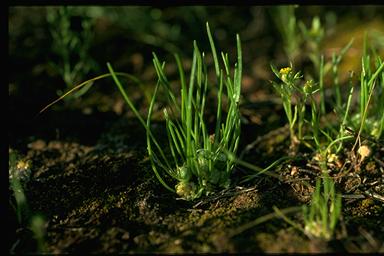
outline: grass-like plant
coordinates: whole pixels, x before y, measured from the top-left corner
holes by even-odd
[[[291,137],[291,148],[297,144],[302,143],[312,149],[319,161],[323,178],[316,181],[316,186],[309,206],[304,205],[302,209],[303,225],[299,225],[288,218],[276,207],[274,207],[275,213],[296,228],[300,230],[310,238],[315,238],[330,241],[334,236],[336,226],[341,215],[342,204],[341,195],[336,194],[334,182],[328,175],[327,161],[331,161],[346,146],[345,141],[356,139],[351,151],[359,144],[357,152],[360,156],[360,162],[370,155],[370,147],[361,144],[362,138],[367,139],[371,142],[376,143],[382,138],[384,123],[384,63],[381,57],[376,53],[374,48],[371,49],[372,53],[368,52],[366,39],[364,43],[364,50],[362,58],[362,69],[360,77],[360,86],[354,84],[353,73],[351,71],[347,86],[347,97],[342,97],[341,85],[338,78],[339,74],[338,66],[346,52],[352,46],[352,39],[338,54],[334,53],[331,61],[325,69],[324,57],[320,55],[318,79],[320,83],[315,83],[311,80],[304,80],[300,72],[295,72],[291,66],[279,70],[271,64],[271,68],[275,75],[279,78],[280,82],[271,82],[275,89],[281,97],[283,106],[288,120]],[[324,76],[327,71],[331,71],[333,86],[334,100],[330,101],[336,114],[326,111],[325,102]],[[257,177],[259,173],[263,173],[279,162],[283,162],[287,157],[283,157],[266,168],[262,169],[238,160],[239,164],[257,172],[257,174],[248,176],[248,180]],[[352,103],[355,89],[359,90],[357,101],[360,105],[355,109]],[[335,118],[332,122],[328,122],[328,114]],[[315,99],[316,93],[320,93],[318,103]]]
[[[331,178],[327,174],[321,179],[317,179],[315,190],[312,196],[311,201],[309,206],[305,205],[302,206],[302,213],[304,225],[299,225],[288,218],[276,207],[274,207],[275,212],[288,223],[301,231],[311,239],[318,238],[327,241],[332,239],[334,235],[336,226],[340,218],[342,205],[340,194],[336,194],[334,184]]]
[[[362,58],[362,67],[358,100],[359,104],[359,108],[353,108],[352,102],[356,85],[354,85],[353,78],[354,73],[350,73],[348,94],[346,98],[341,97],[341,93],[338,78],[338,66],[344,54],[351,46],[353,39],[349,44],[342,49],[339,54],[334,54],[332,60],[332,74],[334,86],[334,91],[335,100],[330,102],[334,105],[332,110],[336,113],[336,121],[327,123],[328,114],[325,109],[324,77],[324,59],[320,57],[319,83],[304,79],[300,72],[296,72],[290,67],[283,68],[279,70],[271,64],[271,68],[275,75],[279,78],[280,82],[276,82],[272,81],[272,85],[281,97],[283,106],[288,120],[291,138],[291,148],[294,156],[297,144],[303,144],[314,151],[320,154],[321,162],[326,160],[327,155],[340,152],[344,141],[357,137],[355,145],[359,141],[362,134],[366,137],[371,135],[375,141],[380,140],[384,125],[384,108],[382,103],[384,99],[384,64],[380,56],[376,54],[369,54],[366,45]],[[355,133],[353,135],[346,129],[351,126]],[[319,93],[319,103],[315,99],[316,93]],[[324,163],[321,163],[322,169],[326,169]],[[374,56],[375,60],[372,64],[371,56]]]
[[[291,149],[295,149],[298,144],[304,139],[303,128],[305,120],[306,104],[309,99],[310,105],[311,103],[312,115],[311,123],[314,130],[314,134],[313,138],[318,145],[318,131],[316,127],[318,127],[318,108],[312,96],[315,93],[319,90],[314,84],[313,80],[303,81],[303,77],[300,72],[294,72],[292,67],[281,68],[279,72],[272,64],[271,66],[272,70],[276,76],[280,79],[280,84],[272,81],[272,85],[279,94],[281,98],[285,113],[289,123],[291,143]]]
[[[344,56],[348,51],[352,45],[354,40],[353,37],[346,46],[338,53],[333,52],[332,57],[332,74],[333,80],[334,96],[335,100],[334,105],[337,110],[339,110],[343,108],[342,103],[343,100],[341,95],[341,91],[339,79],[339,74],[338,69],[341,62]]]
[[[279,33],[280,33],[284,46],[284,50],[287,56],[290,61],[294,61],[298,55],[300,51],[300,44],[302,39],[299,35],[299,33],[296,16],[295,15],[295,9],[298,6],[292,5],[283,5],[279,6],[271,8],[271,16]]]
[[[322,27],[320,18],[316,15],[312,20],[311,27],[309,28],[305,25],[303,21],[298,21],[298,26],[300,30],[302,36],[302,40],[305,44],[309,60],[311,61],[315,69],[315,70],[319,70],[321,59],[320,49],[321,43],[324,37],[325,32],[323,27]]]
[[[88,80],[76,86],[42,109],[40,113],[75,91],[97,80],[112,77],[127,104],[138,119],[146,131],[147,139],[147,149],[153,170],[160,183],[169,190],[177,193],[182,199],[193,200],[203,195],[207,195],[218,189],[228,187],[230,183],[230,176],[235,164],[235,158],[239,142],[240,132],[240,118],[239,105],[241,89],[242,69],[242,55],[240,37],[236,35],[237,51],[237,61],[231,71],[228,54],[221,52],[221,63],[207,22],[206,27],[214,64],[214,73],[217,81],[210,82],[208,78],[208,70],[205,53],[200,51],[195,41],[193,45],[193,59],[188,84],[182,62],[178,55],[174,54],[180,78],[179,82],[180,88],[179,92],[174,91],[169,80],[164,72],[165,63],[161,63],[155,53],[153,53],[153,62],[158,78],[157,83],[150,104],[146,121],[141,115],[129,97],[118,77],[123,77],[141,86],[140,81],[135,77],[127,73],[115,72],[109,62],[107,65],[110,72]],[[165,146],[160,144],[151,129],[151,122],[154,106],[157,100],[159,90],[163,90],[168,104],[163,110],[169,143]],[[217,89],[216,121],[214,130],[209,130],[205,117],[208,91],[213,84],[217,85],[212,89]],[[170,179],[176,181],[176,185],[170,185]],[[170,154],[166,152],[165,148],[169,148]]]
[[[10,199],[10,205],[14,211],[20,228],[25,228],[31,230],[37,246],[37,253],[42,253],[46,252],[46,246],[44,238],[45,234],[45,222],[44,217],[39,214],[34,213],[30,210],[25,192],[24,192],[31,175],[31,166],[30,162],[22,160],[19,154],[13,150],[9,150],[9,184],[10,184],[9,188],[12,195]],[[12,254],[16,253],[20,241],[16,241],[10,249],[10,253]]]
[[[303,215],[305,227],[304,230],[305,234],[311,238],[313,237],[320,238],[327,240],[331,239],[334,233],[336,225],[340,217],[342,205],[341,199],[341,195],[335,193],[334,183],[329,176],[326,175],[323,179],[322,182],[318,179],[316,182],[316,187],[312,197],[310,206],[303,205]]]
[[[381,138],[384,127],[384,63],[381,57],[375,52],[371,55],[368,51],[367,35],[364,41],[364,50],[362,58],[362,70],[360,78],[359,113],[358,111],[353,118],[352,116],[351,124],[357,129],[359,134],[364,133],[374,137],[377,141]],[[372,61],[375,63],[372,65]],[[374,60],[372,60],[373,56]]]
[[[53,61],[49,63],[53,70],[60,74],[68,89],[83,79],[90,71],[94,71],[98,69],[98,65],[92,57],[90,53],[90,48],[94,38],[93,26],[94,20],[91,18],[86,16],[86,12],[84,8],[80,7],[63,6],[61,7],[47,7],[47,13],[46,18],[49,25],[49,29],[52,40],[51,48],[53,52],[57,56],[57,60]],[[71,96],[79,97],[85,93],[91,87],[92,83],[89,83]],[[81,27],[78,32],[74,27],[74,18],[80,18]],[[63,94],[63,91],[58,91],[59,96]]]
[[[209,131],[204,116],[207,99],[207,93],[211,83],[208,79],[208,68],[205,61],[205,53],[200,51],[195,41],[193,45],[194,49],[191,69],[188,84],[185,75],[181,59],[175,54],[176,61],[180,78],[180,97],[171,89],[171,84],[164,71],[164,65],[159,60],[157,55],[153,52],[153,62],[158,77],[158,81],[150,104],[146,122],[141,116],[133,103],[129,98],[111,65],[107,65],[115,82],[127,103],[146,130],[147,134],[147,147],[153,170],[157,178],[168,190],[173,191],[186,200],[192,200],[203,195],[207,195],[217,188],[227,187],[230,182],[230,175],[234,165],[234,160],[227,157],[227,152],[235,155],[238,147],[240,132],[240,119],[239,106],[242,70],[242,55],[239,35],[237,35],[237,62],[234,67],[232,78],[231,73],[228,54],[221,53],[222,62],[224,66],[220,68],[220,63],[209,27],[208,22],[206,26],[214,62],[216,79],[213,83],[218,87],[215,131]],[[163,110],[165,119],[170,151],[168,156],[164,151],[164,145],[160,145],[151,130],[151,118],[159,89],[164,89],[168,105]],[[171,177],[177,181],[175,186],[169,185],[165,176]]]
[[[27,183],[29,179],[30,173],[29,163],[20,160],[19,155],[14,151],[9,150],[9,177],[10,189],[13,194],[13,199],[15,200],[10,201],[10,204],[14,210],[17,216],[17,219],[20,224],[25,224],[26,220],[26,216],[29,216],[29,209],[27,205],[27,200],[24,191],[24,187],[26,183]]]

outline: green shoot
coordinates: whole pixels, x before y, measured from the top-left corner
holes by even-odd
[[[80,8],[75,10],[74,7],[65,6],[56,8],[52,7],[48,7],[46,18],[50,27],[50,32],[52,39],[52,50],[58,57],[58,61],[54,62],[50,62],[51,67],[61,76],[68,88],[82,80],[89,71],[98,70],[98,65],[89,53],[92,42],[94,38],[93,27],[93,20],[85,15],[85,9]],[[71,20],[79,10],[81,15],[81,31],[75,31],[71,25]],[[75,97],[79,97],[89,90],[92,84],[89,83],[85,86],[84,86],[73,95]],[[63,91],[58,91],[59,96],[63,94]]]
[[[326,175],[323,179],[322,183],[319,178],[316,182],[316,186],[309,206],[305,205],[302,206],[302,212],[304,225],[302,226],[289,219],[276,207],[274,207],[275,213],[292,226],[301,231],[311,239],[321,239],[327,241],[331,240],[333,238],[337,224],[340,218],[342,204],[341,199],[341,195],[335,193],[334,184],[330,177]]]
[[[319,80],[320,98],[320,111],[322,115],[324,115],[326,111],[325,108],[325,96],[324,79],[324,55],[321,55],[320,61],[319,72]]]
[[[34,236],[34,238],[37,244],[37,253],[42,253],[46,252],[46,246],[44,238],[45,234],[45,227],[46,223],[43,216],[34,213],[30,210],[25,192],[26,185],[29,181],[31,173],[31,165],[29,161],[25,161],[21,159],[17,152],[13,150],[9,150],[9,173],[10,189],[14,196],[10,198],[10,205],[14,210],[16,214],[17,220],[21,228],[27,228],[31,230]],[[10,250],[13,254],[17,243],[15,243]]]
[[[338,75],[338,67],[342,59],[348,50],[349,50],[353,43],[354,39],[352,38],[348,44],[342,49],[341,50],[339,54],[333,53],[332,58],[332,70],[334,87],[335,95],[335,101],[336,109],[338,110],[342,109],[342,100],[340,86]]]
[[[312,63],[315,69],[315,70],[319,70],[321,65],[322,65],[322,58],[320,52],[320,45],[324,37],[325,32],[323,27],[321,25],[320,17],[316,16],[312,19],[311,27],[309,28],[308,29],[302,21],[297,22],[300,29],[303,39],[308,49],[307,48],[308,53],[308,57]],[[320,76],[321,78],[321,73]]]
[[[29,180],[30,172],[30,164],[19,159],[20,158],[15,151],[9,151],[9,174],[10,188],[14,195],[15,203],[11,202],[11,204],[15,210],[17,217],[18,221],[21,225],[26,224],[28,216],[30,214],[28,205],[27,204],[27,200],[24,191],[24,184]]]
[[[301,72],[295,73],[292,69],[292,67],[281,68],[279,72],[272,64],[271,68],[275,75],[280,79],[280,83],[272,82],[273,87],[277,91],[281,98],[285,113],[289,123],[291,143],[291,149],[295,150],[300,142],[304,141],[303,129],[305,122],[306,105],[307,101],[310,101],[311,111],[312,114],[311,125],[313,129],[313,135],[311,138],[315,141],[317,146],[319,143],[318,132],[319,122],[319,113],[317,104],[312,95],[319,91],[319,90],[312,80],[309,80],[302,84],[302,77]]]
[[[218,188],[224,188],[230,185],[230,175],[235,163],[235,159],[227,157],[228,152],[235,155],[238,147],[240,132],[240,118],[239,105],[241,88],[242,66],[242,55],[240,38],[237,34],[237,62],[231,75],[228,54],[221,53],[223,67],[221,67],[209,27],[207,22],[207,32],[214,61],[216,80],[218,87],[215,131],[209,131],[205,122],[204,117],[208,91],[210,84],[208,80],[208,68],[205,62],[205,53],[200,51],[196,43],[193,44],[193,58],[188,87],[185,77],[185,73],[179,55],[174,55],[177,65],[180,78],[180,97],[172,90],[170,82],[164,72],[165,63],[161,63],[155,53],[153,53],[153,63],[158,77],[158,81],[150,104],[146,121],[141,115],[130,99],[118,77],[124,77],[140,86],[140,81],[134,76],[120,72],[115,72],[111,65],[107,63],[109,73],[88,80],[76,86],[42,109],[40,113],[44,111],[67,96],[97,80],[111,76],[127,104],[145,129],[147,136],[147,148],[153,171],[161,184],[170,191],[175,192],[184,199],[191,200],[212,193]],[[170,156],[165,152],[151,130],[151,118],[159,90],[164,90],[168,105],[163,111],[165,120],[169,146]],[[176,180],[175,190],[168,182],[169,178]],[[226,97],[226,106],[221,102]],[[226,116],[222,115],[225,110]]]
[[[383,76],[384,63],[378,58],[377,66],[377,70],[373,73],[369,72],[370,68],[365,63],[369,61],[369,55],[367,56],[363,56],[362,67],[363,69],[361,77],[360,103],[360,123],[359,134],[367,127],[365,125],[368,113],[368,107],[372,97],[375,87],[377,83],[376,82],[379,78]],[[379,113],[383,114],[382,102],[374,102],[378,106],[373,106],[374,110],[378,110],[378,114]],[[380,78],[381,84],[380,82],[378,90],[382,91],[383,87],[383,82]],[[379,136],[380,138],[381,133],[374,133],[370,135],[376,136],[378,140]],[[368,128],[373,128],[372,126]]]
[[[315,192],[313,193],[311,202],[310,206],[303,206],[304,228],[305,233],[308,237],[313,238],[318,238],[326,240],[330,240],[333,236],[335,229],[337,223],[340,217],[341,211],[341,195],[335,193],[334,183],[327,175],[323,178],[322,187],[321,189],[321,181],[319,180],[316,181],[316,185]]]
[[[166,160],[166,158],[159,144],[155,138],[147,125],[147,124],[141,116],[139,112],[136,108],[133,103],[129,98],[119,80],[117,77],[117,73],[114,72],[110,64],[108,62],[107,65],[112,77],[120,91],[124,99],[140,122],[146,129],[147,135],[147,141],[148,141],[152,140],[156,147],[159,148],[160,153],[162,153],[162,157]],[[157,168],[152,165],[155,174],[158,179],[164,187],[171,191],[175,191],[173,189],[169,187],[161,177],[157,170]],[[155,94],[152,99],[150,110],[152,109],[156,94],[158,86],[157,86],[155,90]],[[150,144],[148,144],[148,151],[151,152],[150,149]],[[151,157],[150,156],[151,162],[155,160]],[[167,165],[169,166],[168,162],[166,161]]]
[[[226,151],[236,155],[240,133],[240,121],[239,104],[241,87],[242,61],[240,39],[237,34],[237,58],[232,78],[229,69],[229,62],[227,54],[221,53],[224,72],[220,65],[215,46],[207,23],[207,31],[215,66],[216,81],[219,88],[217,98],[216,124],[214,133],[210,134],[204,119],[205,105],[207,98],[207,91],[209,85],[207,67],[205,63],[205,53],[201,53],[195,41],[193,45],[194,51],[188,86],[185,77],[185,73],[178,55],[175,56],[180,78],[180,101],[170,86],[170,82],[164,72],[164,65],[159,60],[157,55],[153,52],[153,62],[158,78],[158,82],[153,95],[146,122],[141,116],[125,92],[112,67],[108,63],[108,68],[115,82],[127,103],[146,130],[147,134],[147,147],[152,166],[156,176],[162,185],[168,189],[175,192],[184,199],[193,200],[203,195],[207,195],[213,192],[218,188],[223,188],[229,186],[231,170],[234,166],[234,161],[226,156]],[[164,90],[168,105],[163,111],[166,123],[166,129],[171,157],[169,158],[159,144],[151,131],[151,118],[154,104],[156,100],[157,94],[160,89]],[[227,98],[228,103],[226,111],[226,115],[224,119],[222,102],[223,97]],[[177,181],[174,190],[166,181],[166,176]]]
[[[312,80],[304,81],[302,79],[301,72],[294,72],[291,67],[282,68],[279,72],[272,64],[271,69],[280,81],[279,83],[272,81],[273,87],[281,97],[283,106],[289,125],[291,137],[291,154],[296,154],[297,147],[300,143],[317,153],[320,166],[323,171],[327,171],[327,159],[332,158],[332,155],[340,153],[346,141],[353,139],[354,137],[347,133],[347,127],[352,126],[356,131],[356,140],[352,150],[360,143],[360,138],[362,134],[368,134],[378,141],[382,133],[384,116],[383,96],[384,88],[383,82],[384,64],[380,56],[374,55],[376,61],[372,66],[370,54],[365,49],[362,59],[362,68],[360,84],[359,111],[353,107],[354,86],[353,77],[354,73],[351,71],[348,84],[349,88],[349,92],[345,103],[342,102],[338,79],[338,66],[346,52],[352,45],[353,40],[351,40],[348,45],[344,47],[338,55],[333,54],[333,81],[336,86],[334,92],[336,100],[333,102],[337,113],[336,122],[330,123],[325,122],[325,128],[320,121],[328,118],[325,107],[324,80],[324,57],[320,57],[319,82],[318,88]],[[315,100],[315,93],[319,92],[319,102]]]
[[[289,61],[293,62],[298,54],[299,54],[300,48],[301,39],[298,35],[297,20],[296,22],[295,11],[296,6],[292,5],[285,6],[277,6],[272,9],[271,15],[274,22],[282,38],[283,43],[285,52],[287,57],[288,57]]]

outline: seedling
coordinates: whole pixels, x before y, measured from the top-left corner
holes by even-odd
[[[359,123],[358,131],[359,135],[363,132],[372,136],[379,141],[381,137],[384,125],[384,63],[380,56],[374,54],[375,59],[373,71],[371,67],[371,56],[368,52],[367,37],[365,37],[364,46],[364,53],[362,57],[362,69],[360,83],[360,95],[359,99],[360,107],[360,113],[356,114],[354,118],[355,123]]]
[[[277,6],[272,9],[272,18],[282,38],[286,55],[290,61],[294,61],[294,60],[298,55],[300,51],[300,47],[301,39],[298,33],[297,21],[295,15],[295,8],[298,6],[292,5],[287,5],[285,6]]]
[[[114,71],[111,65],[107,63],[110,74],[104,74],[79,84],[53,102],[42,109],[40,113],[75,91],[97,80],[111,76],[116,84],[126,102],[145,129],[147,136],[147,148],[153,171],[161,184],[170,191],[175,192],[183,199],[190,200],[212,193],[218,188],[227,188],[230,183],[230,175],[235,163],[234,157],[227,157],[236,155],[240,133],[240,118],[239,105],[241,88],[242,66],[242,54],[239,34],[236,36],[237,44],[237,62],[234,66],[232,78],[228,54],[221,52],[222,64],[221,66],[208,23],[206,27],[215,67],[216,83],[218,87],[215,130],[209,132],[204,117],[208,88],[211,84],[208,80],[208,68],[205,62],[205,53],[200,51],[195,41],[193,45],[194,49],[191,70],[188,87],[180,57],[175,53],[176,61],[180,78],[180,99],[172,89],[169,81],[164,72],[165,63],[161,64],[156,54],[153,52],[153,62],[158,78],[148,111],[147,120],[143,118],[128,96],[117,76],[124,77],[140,85],[140,81],[134,76],[124,73]],[[170,155],[166,154],[163,148],[155,137],[151,130],[151,119],[155,103],[160,89],[164,90],[168,105],[163,111],[169,143]],[[166,177],[177,180],[176,186],[169,185]],[[227,104],[222,104],[225,99]]]
[[[27,200],[24,191],[25,185],[29,180],[31,170],[30,169],[30,163],[20,160],[20,156],[14,151],[10,150],[9,155],[9,174],[10,190],[13,194],[13,200],[10,201],[10,204],[13,208],[17,216],[18,222],[22,225],[26,224],[27,219],[30,214],[29,209],[27,205]]]
[[[272,81],[272,85],[279,94],[281,98],[285,113],[289,123],[291,143],[291,149],[295,150],[297,145],[304,140],[303,128],[305,120],[306,104],[309,99],[312,114],[311,125],[313,129],[313,138],[317,144],[319,144],[318,137],[318,122],[319,124],[318,108],[312,96],[312,95],[319,90],[312,80],[305,81],[303,85],[302,77],[303,77],[300,72],[294,72],[292,67],[281,68],[279,72],[272,64],[271,69],[280,80],[280,84]]]
[[[331,239],[334,233],[336,225],[340,217],[342,203],[341,202],[341,195],[335,193],[334,183],[329,176],[324,176],[321,190],[321,181],[319,180],[316,181],[316,186],[314,194],[313,194],[310,206],[303,206],[303,214],[305,227],[304,230],[306,235],[311,238],[319,238],[327,240]]]
[[[303,22],[301,21],[298,22],[298,26],[302,35],[302,39],[305,43],[307,47],[308,53],[308,57],[311,61],[315,69],[315,70],[319,70],[321,62],[320,46],[325,34],[324,29],[321,25],[320,17],[316,16],[312,19],[312,23],[310,28],[307,28]]]
[[[30,209],[28,204],[26,195],[24,191],[28,182],[30,178],[31,172],[31,163],[27,161],[22,160],[16,151],[12,150],[9,150],[9,174],[10,190],[13,195],[10,199],[10,205],[16,213],[17,220],[20,228],[26,228],[31,230],[34,236],[34,238],[37,244],[37,252],[42,253],[46,252],[46,246],[44,238],[45,234],[45,222],[44,217],[38,214],[33,213]],[[18,239],[13,245],[10,250],[10,253],[14,254],[18,245],[19,241]]]
[[[309,206],[305,205],[302,206],[302,212],[304,224],[303,226],[297,224],[288,218],[276,207],[274,207],[275,212],[287,222],[301,231],[311,239],[321,239],[327,241],[331,240],[334,235],[336,226],[340,218],[342,204],[341,199],[341,195],[335,193],[334,183],[329,176],[325,175],[322,183],[319,178],[316,182],[316,187]]]
[[[91,44],[94,39],[93,26],[93,21],[90,17],[86,17],[85,13],[82,8],[75,8],[67,6],[57,8],[51,7],[47,8],[47,20],[50,27],[50,34],[52,38],[52,50],[57,57],[57,61],[51,61],[50,64],[54,71],[56,71],[62,78],[68,88],[84,79],[85,75],[92,71],[97,70],[98,66],[89,51]],[[72,23],[77,11],[79,11],[81,26],[80,31],[76,31]],[[93,84],[89,83],[71,96],[79,97],[85,93]],[[63,94],[63,91],[58,91],[59,96]]]
[[[153,61],[158,77],[158,81],[149,109],[146,121],[142,118],[125,91],[111,65],[107,65],[115,82],[127,103],[146,130],[147,134],[147,147],[153,170],[159,181],[169,190],[175,192],[183,199],[192,200],[204,195],[214,192],[216,188],[224,188],[229,186],[231,172],[234,166],[234,159],[227,157],[226,151],[236,155],[240,133],[240,120],[239,105],[241,85],[242,61],[240,38],[237,34],[237,62],[234,67],[233,77],[231,78],[228,54],[221,53],[223,68],[220,68],[220,64],[208,24],[206,26],[214,62],[216,79],[218,87],[217,99],[216,122],[214,133],[209,131],[204,118],[205,106],[207,98],[207,91],[210,84],[208,80],[208,69],[205,63],[205,52],[201,53],[195,41],[194,44],[194,52],[188,87],[185,77],[185,73],[179,55],[174,55],[177,65],[180,78],[180,101],[175,92],[171,89],[170,82],[164,72],[164,62],[162,65],[154,52]],[[159,89],[165,90],[168,105],[163,111],[166,123],[166,128],[169,141],[170,156],[168,157],[151,131],[151,118]],[[168,176],[178,181],[174,189],[165,180],[164,176]],[[225,96],[227,102],[226,117],[223,116],[224,107],[222,102]]]

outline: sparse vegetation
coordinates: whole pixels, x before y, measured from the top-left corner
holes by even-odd
[[[15,117],[11,122],[9,149],[9,206],[15,231],[11,235],[10,253],[180,253],[305,252],[383,252],[384,176],[384,61],[382,7],[345,8],[318,6],[237,7],[230,12],[224,7],[68,7],[10,8],[9,31],[11,70],[9,85],[10,109]],[[77,100],[59,104],[70,95],[76,96]],[[44,61],[36,56],[49,56]]]
[[[240,119],[239,104],[241,87],[242,61],[240,39],[237,35],[237,50],[238,58],[231,78],[228,54],[221,53],[224,68],[220,68],[220,64],[209,27],[207,22],[207,32],[211,46],[212,55],[214,60],[216,79],[213,83],[208,80],[208,70],[205,59],[205,53],[200,51],[195,41],[194,44],[194,52],[188,87],[185,75],[179,55],[175,55],[180,79],[180,101],[174,92],[168,79],[164,73],[164,63],[162,66],[155,52],[153,60],[157,74],[158,80],[148,113],[147,120],[144,121],[132,103],[110,65],[108,67],[116,84],[127,102],[145,128],[147,135],[147,147],[153,170],[159,181],[167,188],[187,200],[193,200],[203,195],[208,195],[218,188],[228,188],[230,181],[230,175],[234,165],[233,159],[227,157],[226,152],[235,155],[238,147],[240,132]],[[166,122],[167,134],[172,157],[167,157],[163,149],[151,131],[151,118],[154,104],[155,104],[159,88],[164,89],[168,104],[163,111]],[[204,117],[206,112],[207,90],[214,84],[218,85],[215,132],[210,131]],[[178,181],[174,189],[165,182],[163,176],[166,174]],[[224,116],[223,100],[227,101],[226,111]]]

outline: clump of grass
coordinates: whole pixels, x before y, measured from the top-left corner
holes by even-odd
[[[334,183],[327,174],[322,180],[318,179],[316,182],[316,186],[309,206],[305,205],[302,206],[302,213],[304,225],[299,225],[288,218],[276,207],[273,207],[277,215],[293,226],[301,231],[311,239],[321,239],[327,241],[331,240],[334,236],[336,226],[340,218],[342,206],[341,198],[341,194],[336,194],[335,190]]]
[[[241,85],[242,65],[242,59],[240,39],[237,34],[237,62],[234,67],[233,76],[231,76],[228,54],[221,53],[223,67],[221,67],[212,36],[207,22],[206,27],[214,62],[216,79],[215,83],[218,87],[216,117],[216,123],[214,133],[209,131],[204,117],[208,86],[212,85],[208,78],[208,68],[205,62],[205,53],[200,51],[195,41],[193,45],[194,51],[188,86],[181,60],[175,53],[176,61],[180,78],[180,100],[170,86],[170,82],[164,72],[165,63],[161,63],[155,53],[153,53],[153,62],[158,77],[158,81],[149,109],[146,121],[142,118],[123,88],[112,67],[108,64],[109,71],[128,105],[133,111],[147,132],[147,147],[153,170],[159,181],[169,190],[175,192],[183,199],[190,200],[212,193],[215,189],[228,187],[230,183],[230,175],[234,165],[234,159],[227,157],[226,151],[236,155],[240,133],[240,120],[239,105]],[[151,117],[158,92],[162,88],[165,92],[168,104],[163,110],[171,154],[169,158],[151,131]],[[165,181],[165,175],[177,181],[174,187]],[[223,98],[227,99],[226,118],[224,114]]]
[[[321,238],[326,240],[330,240],[333,236],[335,229],[337,223],[340,217],[342,205],[341,199],[341,195],[335,193],[334,183],[329,176],[324,176],[321,188],[321,181],[318,179],[316,182],[316,187],[314,192],[312,195],[311,203],[309,207],[304,204],[303,209],[304,224],[305,226],[304,231],[307,236],[311,238]]]
[[[235,157],[238,146],[240,134],[240,118],[239,105],[241,89],[242,65],[242,55],[240,37],[236,35],[237,51],[237,62],[231,70],[228,54],[221,52],[221,63],[207,22],[206,27],[214,62],[214,68],[216,79],[213,83],[217,86],[216,122],[214,131],[210,131],[204,118],[208,92],[212,82],[208,80],[208,70],[205,53],[200,51],[195,41],[193,45],[193,59],[188,84],[180,56],[174,54],[180,78],[180,97],[173,91],[169,80],[164,72],[165,63],[161,63],[157,55],[153,52],[153,62],[158,79],[150,104],[146,121],[141,115],[127,94],[118,77],[124,77],[140,85],[140,81],[135,77],[127,73],[115,72],[109,62],[107,65],[110,72],[88,80],[76,86],[42,109],[40,113],[67,96],[94,81],[108,77],[112,77],[127,104],[138,119],[146,131],[147,137],[147,148],[153,171],[161,184],[170,191],[175,192],[183,199],[192,200],[211,193],[217,189],[229,187],[230,181],[230,176],[235,164]],[[163,111],[169,143],[170,155],[165,154],[164,146],[159,144],[151,129],[151,120],[154,106],[158,96],[159,90],[164,90],[168,104]],[[169,185],[169,178],[176,180],[176,185]]]

